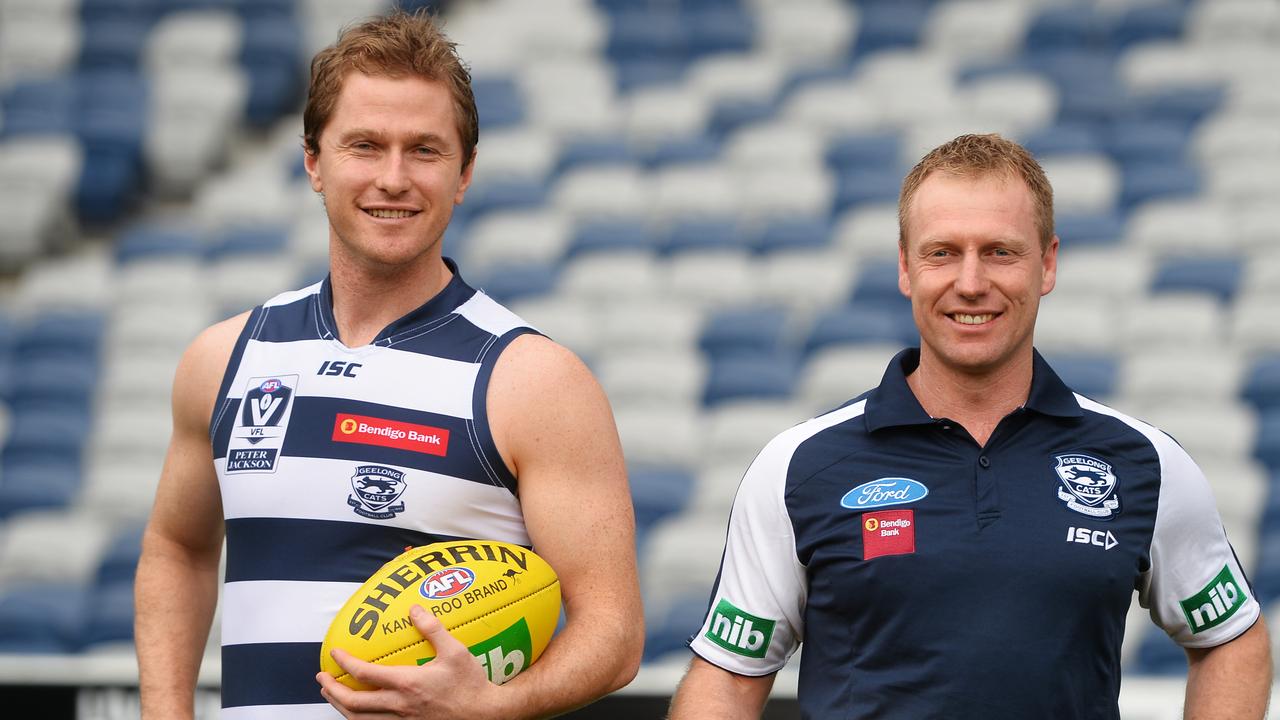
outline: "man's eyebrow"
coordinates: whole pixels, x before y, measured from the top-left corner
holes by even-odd
[[[363,128],[352,128],[341,134],[339,138],[340,142],[349,142],[357,138],[369,138],[379,140],[385,139],[386,135],[383,131]],[[411,144],[421,144],[442,145],[446,142],[444,137],[432,132],[424,132],[410,137]]]

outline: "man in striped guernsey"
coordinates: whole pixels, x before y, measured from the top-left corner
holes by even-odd
[[[1156,429],[1070,391],[1032,347],[1039,298],[1054,288],[1059,240],[1053,233],[1052,193],[1042,169],[1022,147],[997,136],[959,136],[927,155],[906,178],[900,198],[899,284],[910,301],[922,344],[893,358],[879,386],[836,409],[785,431],[768,444],[748,469],[734,501],[721,569],[705,621],[689,641],[695,657],[673,703],[672,719],[759,717],[776,673],[804,641],[797,694],[803,717],[932,720],[1119,719],[1121,641],[1134,593],[1156,623],[1187,651],[1186,718],[1262,720],[1271,678],[1269,643],[1257,600],[1229,544],[1204,475],[1178,443]]]
[[[317,285],[281,295],[201,333],[180,362],[173,389],[174,430],[144,545],[137,581],[137,641],[145,719],[192,718],[194,683],[218,594],[218,568],[224,535],[227,552],[222,598],[222,716],[233,720],[334,718],[362,713],[428,718],[539,718],[576,707],[629,682],[637,669],[643,632],[635,565],[633,520],[618,437],[605,396],[581,361],[463,280],[455,263],[441,256],[441,240],[454,206],[462,202],[473,175],[478,129],[469,75],[429,16],[398,13],[353,27],[314,59],[304,123],[305,168],[329,215],[330,274]],[[556,569],[562,584],[567,622],[537,664],[505,685],[491,684],[480,664],[431,617],[415,621],[440,654],[423,667],[382,668],[346,659],[350,671],[379,690],[358,693],[317,672],[320,642],[332,617],[355,587],[406,546],[458,538],[499,540],[532,547]]]

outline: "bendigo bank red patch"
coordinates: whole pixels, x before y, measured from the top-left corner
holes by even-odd
[[[358,415],[340,413],[336,415],[332,436],[333,441],[381,446],[440,456],[446,456],[450,433],[447,429]]]
[[[861,518],[863,545],[863,559],[867,560],[877,557],[888,555],[911,554],[915,552],[915,533],[914,510],[907,509],[864,513]]]

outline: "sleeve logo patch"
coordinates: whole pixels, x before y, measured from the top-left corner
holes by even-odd
[[[776,621],[764,619],[742,611],[726,600],[721,599],[712,613],[710,628],[704,635],[713,643],[735,654],[752,658],[763,658],[769,647]]]
[[[1229,566],[1225,566],[1201,591],[1179,603],[1194,635],[1222,624],[1234,615],[1248,600],[1241,584],[1234,578]]]
[[[909,509],[866,513],[862,515],[863,560],[867,560],[877,557],[889,555],[914,554],[915,550],[915,532],[914,511]]]

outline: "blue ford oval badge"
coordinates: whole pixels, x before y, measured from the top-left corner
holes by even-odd
[[[928,495],[928,488],[916,480],[898,477],[887,477],[877,479],[858,486],[846,493],[841,500],[841,506],[849,509],[862,510],[909,503],[920,500]]]

